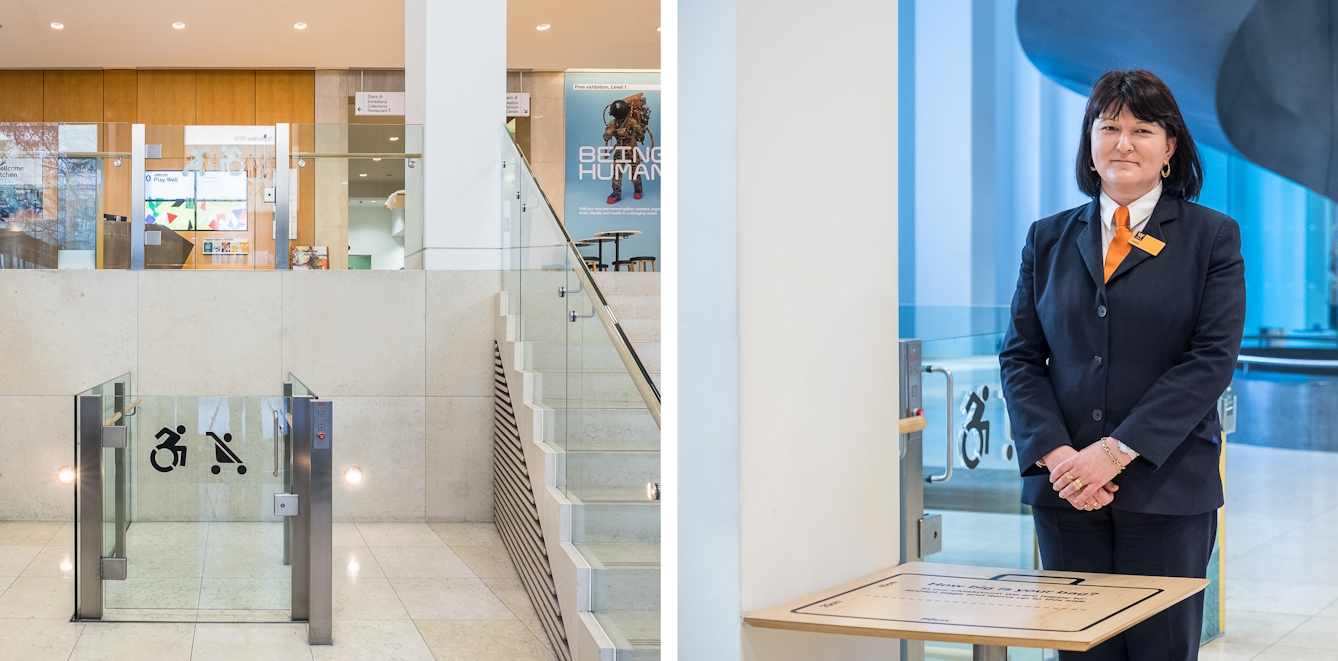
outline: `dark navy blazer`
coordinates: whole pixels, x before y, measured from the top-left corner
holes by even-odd
[[[1111,507],[1139,513],[1185,515],[1213,511],[1224,503],[1219,471],[1220,431],[1215,402],[1231,382],[1242,338],[1246,299],[1239,227],[1231,217],[1163,193],[1143,231],[1166,244],[1156,257],[1134,246],[1108,283],[1103,283],[1102,232],[1098,201],[1035,222],[1028,233],[1009,326],[1000,356],[1002,382],[1024,483],[1023,503],[1039,506],[1070,506],[1052,490],[1046,470],[1034,464],[1048,452],[1066,443],[1079,450],[1110,435],[1141,453],[1114,481],[1121,486]]]

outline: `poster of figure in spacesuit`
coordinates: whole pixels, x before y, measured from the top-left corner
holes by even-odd
[[[564,221],[572,237],[578,240],[602,231],[635,230],[642,234],[622,240],[620,252],[623,258],[642,256],[659,257],[662,166],[660,120],[660,77],[659,73],[570,72],[565,74],[566,174]]]

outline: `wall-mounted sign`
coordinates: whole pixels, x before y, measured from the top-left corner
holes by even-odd
[[[355,114],[360,116],[365,115],[398,116],[405,114],[404,92],[357,92],[355,96]]]
[[[59,124],[58,129],[58,147],[60,152],[98,152],[98,124]]]
[[[530,117],[530,93],[514,93],[508,92],[506,95],[506,117]]]
[[[659,256],[662,158],[661,149],[663,138],[660,127],[660,74],[640,72],[618,73],[567,72],[565,76],[566,173],[564,223],[574,238],[590,237],[601,231],[634,230],[642,234],[621,241],[621,256]]]
[[[275,145],[275,132],[273,126],[217,126],[201,125],[199,126],[185,126],[184,137],[184,145]]]
[[[245,255],[249,253],[249,239],[245,237],[236,237],[234,238],[207,238],[202,240],[201,253],[205,255]]]
[[[37,159],[7,159],[0,156],[0,186],[40,186],[42,182],[42,174],[41,161]]]

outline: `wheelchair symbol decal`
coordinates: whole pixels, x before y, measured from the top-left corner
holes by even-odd
[[[990,423],[984,419],[986,411],[986,402],[989,398],[989,386],[981,386],[978,390],[967,393],[960,408],[961,412],[969,417],[963,424],[959,435],[962,459],[968,469],[976,468],[985,454],[989,453],[990,437]],[[974,439],[974,452],[968,450],[968,441]]]
[[[186,430],[185,425],[178,425],[175,431],[165,426],[154,437],[160,439],[167,438],[150,452],[150,462],[155,470],[166,473],[172,471],[175,466],[186,467],[187,447],[178,444]],[[156,458],[157,450],[165,450],[171,454],[171,462],[166,465],[160,465]]]
[[[215,446],[215,456],[216,464],[211,467],[211,473],[218,475],[221,471],[221,466],[218,464],[237,464],[237,473],[242,476],[248,471],[242,460],[227,444],[231,442],[233,436],[229,433],[225,433],[221,440],[214,432],[207,432],[206,435],[213,439]]]

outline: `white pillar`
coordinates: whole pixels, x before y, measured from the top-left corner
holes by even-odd
[[[884,0],[832,0],[822,3],[766,0],[679,0],[679,237],[678,357],[679,431],[679,657],[784,661],[827,659],[886,661],[897,658],[898,641],[757,629],[741,624],[741,616],[897,564],[899,544],[897,393],[897,3]]]
[[[411,130],[407,138],[409,152],[419,147],[423,155],[421,187],[417,178],[406,176],[410,205],[421,199],[422,234],[411,221],[406,229],[406,268],[465,270],[496,270],[501,265],[501,149],[505,120],[506,0],[405,0],[406,123],[423,125],[420,146]],[[407,211],[411,219],[419,212],[411,206]]]

